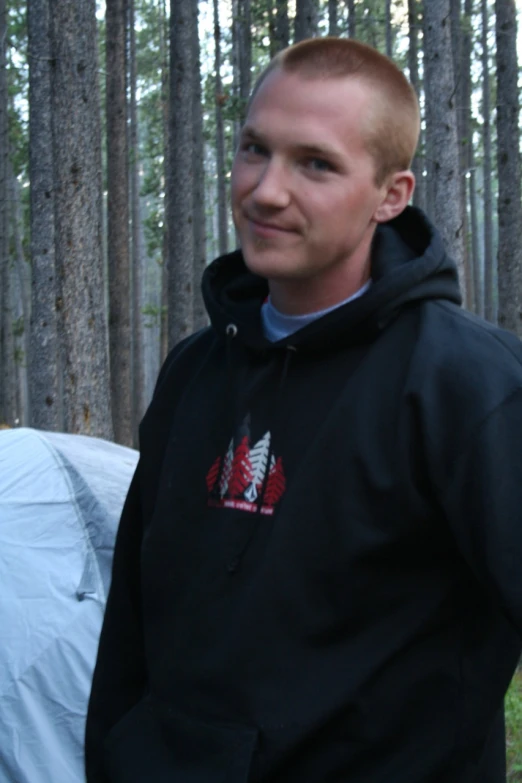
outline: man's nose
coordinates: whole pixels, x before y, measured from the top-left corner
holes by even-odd
[[[268,207],[278,208],[280,209],[286,207],[290,200],[290,190],[289,173],[286,169],[283,163],[272,158],[268,160],[260,173],[260,176],[252,195],[257,204]]]

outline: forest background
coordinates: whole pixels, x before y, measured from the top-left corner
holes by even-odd
[[[256,76],[280,48],[309,36],[335,34],[358,38],[386,53],[406,72],[418,93],[423,117],[421,140],[413,167],[418,182],[414,198],[438,226],[458,267],[466,307],[522,336],[522,224],[520,132],[520,60],[522,36],[517,34],[516,0],[216,0],[131,0],[9,0],[0,0],[0,422],[99,436],[137,446],[137,426],[151,397],[158,370],[169,348],[207,322],[200,291],[202,269],[216,256],[236,246],[228,208],[230,167],[249,92]]]
[[[227,205],[231,162],[251,85],[272,56],[287,44],[317,35],[342,35],[365,41],[394,59],[408,75],[420,98],[423,133],[413,167],[418,182],[414,199],[440,228],[449,251],[457,262],[466,307],[522,337],[522,239],[520,101],[522,48],[519,0],[297,0],[175,0],[170,7],[166,0],[0,0],[0,426],[25,426],[87,434],[137,446],[137,426],[149,401],[162,360],[173,344],[207,323],[199,286],[206,263],[237,244]],[[522,780],[522,672],[517,673],[506,701],[509,781]]]

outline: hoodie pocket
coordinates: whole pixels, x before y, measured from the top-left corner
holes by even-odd
[[[208,724],[193,720],[153,701],[147,696],[133,708],[113,727],[106,740],[105,755],[106,772],[111,783],[202,783],[247,783],[253,753],[257,739],[257,731],[246,727]]]

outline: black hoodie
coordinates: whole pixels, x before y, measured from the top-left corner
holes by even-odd
[[[276,344],[267,342],[261,330],[260,307],[267,294],[267,282],[248,272],[238,251],[215,261],[205,272],[204,294],[212,326],[177,346],[166,361],[140,432],[142,456],[122,515],[87,724],[87,783],[500,783],[505,780],[502,701],[520,652],[522,621],[522,349],[516,338],[461,310],[456,271],[437,234],[420,212],[410,207],[398,219],[378,229],[372,252],[371,290]]]

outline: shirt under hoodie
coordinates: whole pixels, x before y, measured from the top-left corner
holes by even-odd
[[[274,343],[264,337],[260,314],[268,292],[266,281],[248,272],[239,250],[217,260],[204,272],[203,291],[212,326],[180,343],[167,358],[140,430],[141,456],[122,515],[87,722],[86,753],[87,783],[503,783],[505,776],[502,700],[520,653],[522,620],[522,350],[517,338],[461,310],[456,270],[435,230],[419,210],[409,207],[395,220],[378,228],[372,248],[372,287],[364,294]]]

